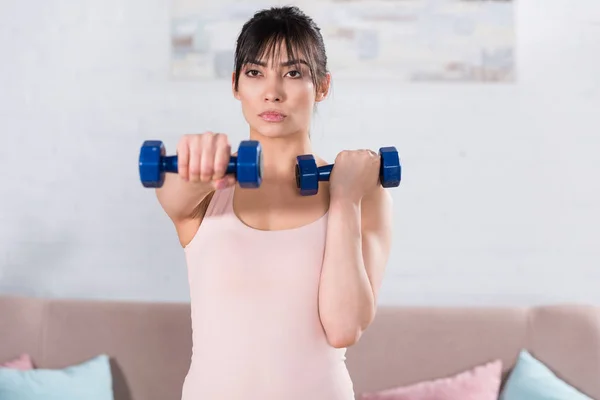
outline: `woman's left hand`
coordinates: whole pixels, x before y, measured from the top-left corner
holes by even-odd
[[[339,153],[336,157],[330,178],[330,195],[332,199],[337,199],[341,198],[353,201],[358,202],[366,195],[375,189],[379,184],[380,158],[379,154],[371,150],[346,150]]]

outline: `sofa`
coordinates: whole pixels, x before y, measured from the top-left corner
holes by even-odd
[[[376,318],[357,344],[347,349],[347,361],[357,395],[402,385],[410,385],[425,380],[448,377],[495,359],[502,360],[503,383],[515,364],[520,350],[527,349],[562,379],[594,399],[600,399],[600,307],[577,304],[559,304],[531,307],[450,307],[380,306]],[[191,352],[190,304],[108,300],[50,299],[3,294],[0,298],[0,362],[23,353],[30,354],[37,368],[64,368],[103,353],[109,355],[115,400],[179,400],[183,381],[189,365]]]

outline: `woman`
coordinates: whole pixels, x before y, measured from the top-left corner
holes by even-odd
[[[157,193],[160,203],[173,222],[186,255],[190,288],[193,332],[193,355],[181,396],[184,400],[271,399],[284,400],[354,400],[352,382],[345,364],[345,349],[357,342],[374,317],[378,292],[390,249],[392,212],[391,197],[378,183],[379,156],[370,150],[343,151],[337,156],[329,182],[322,182],[316,196],[300,196],[295,181],[296,155],[312,153],[309,131],[314,106],[326,97],[330,84],[323,41],[318,27],[296,7],[277,7],[259,12],[244,25],[237,42],[232,83],[233,96],[241,102],[243,114],[249,125],[249,138],[260,142],[263,150],[263,179],[260,188],[245,189],[238,186],[232,176],[223,176],[232,150],[226,135],[210,132],[183,136],[178,146],[178,174],[169,176]],[[328,163],[315,157],[319,166]]]

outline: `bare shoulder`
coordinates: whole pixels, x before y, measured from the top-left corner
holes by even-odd
[[[180,220],[173,221],[174,223],[181,246],[184,248],[191,242],[201,225],[209,205],[213,197],[215,192],[211,191],[198,205],[191,216],[191,217]]]

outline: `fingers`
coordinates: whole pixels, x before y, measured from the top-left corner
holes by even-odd
[[[200,171],[199,178],[201,182],[206,183],[211,182],[214,172],[215,145],[214,134],[210,133],[205,133],[201,138],[201,149],[197,150],[200,156]]]
[[[189,170],[188,172],[190,156],[190,151],[187,139],[189,139],[185,136],[179,143],[177,148],[177,152],[178,160],[177,158],[178,170],[178,175],[185,181],[189,180]]]
[[[190,139],[188,144],[190,153],[189,170],[189,182],[199,182],[200,180],[202,164],[202,135],[193,135]]]
[[[186,181],[207,183],[214,182],[227,178],[223,184],[229,185],[232,177],[226,177],[227,168],[231,154],[231,147],[229,143],[228,138],[225,134],[219,134],[211,132],[206,132],[201,134],[185,135],[180,141],[177,152],[178,156],[178,173],[181,178]]]
[[[219,134],[214,138],[215,144],[214,158],[213,169],[213,173],[212,178],[215,180],[219,180],[225,176],[231,155],[231,147],[229,143],[228,139],[226,135]]]

